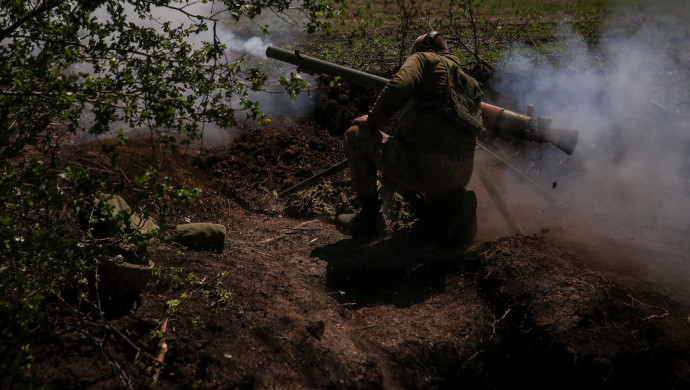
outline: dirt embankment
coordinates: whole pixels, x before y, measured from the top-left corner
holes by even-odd
[[[451,252],[407,239],[362,242],[343,235],[324,217],[295,219],[284,216],[284,201],[273,194],[344,158],[339,140],[313,121],[304,120],[266,128],[247,128],[227,150],[219,150],[205,159],[184,155],[165,156],[165,170],[177,182],[197,185],[205,192],[196,205],[175,211],[171,223],[210,222],[223,224],[229,231],[223,254],[191,251],[164,241],[153,254],[158,271],[135,305],[103,319],[79,316],[63,307],[51,314],[51,332],[33,346],[37,374],[56,388],[344,388],[618,388],[690,388],[690,328],[687,306],[672,292],[651,284],[628,269],[623,275],[591,253],[567,251],[545,238],[510,235]],[[125,177],[150,160],[148,143],[134,140],[119,152]],[[86,144],[64,150],[71,160],[87,165],[105,157],[99,144]],[[160,338],[164,336],[168,349],[158,382],[151,384]],[[117,333],[95,325],[106,320]],[[166,311],[172,301],[180,304],[174,312]],[[159,326],[167,318],[165,333]]]

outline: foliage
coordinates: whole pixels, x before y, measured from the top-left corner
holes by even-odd
[[[442,31],[452,49],[470,68],[477,62],[497,69],[517,46],[538,46],[560,38],[557,33],[562,25],[570,26],[589,43],[596,44],[602,24],[617,5],[628,4],[621,0],[587,0],[569,1],[547,0],[519,0],[510,1],[488,0],[445,0],[439,1],[382,0],[368,3],[365,7],[349,7],[347,12],[342,13],[332,29],[327,35],[327,41],[316,49],[314,56],[377,74],[385,74],[400,65],[401,60],[408,52],[415,38],[431,29]],[[355,66],[364,59],[377,59]]]
[[[44,303],[52,294],[68,289],[86,300],[91,271],[109,255],[109,245],[125,245],[145,254],[157,231],[143,233],[126,223],[134,212],[159,219],[165,227],[165,215],[179,201],[192,201],[199,191],[177,188],[158,173],[156,164],[131,182],[133,212],[114,215],[96,210],[105,207],[101,193],[118,189],[113,180],[60,160],[60,132],[101,134],[112,130],[115,123],[134,128],[148,128],[151,132],[168,131],[184,134],[183,143],[200,137],[204,122],[232,128],[240,114],[267,123],[257,103],[248,99],[249,90],[260,90],[267,77],[256,70],[244,71],[243,59],[229,60],[219,33],[225,27],[220,21],[255,17],[268,10],[280,15],[289,8],[298,8],[304,29],[310,32],[327,26],[324,20],[338,13],[342,0],[301,0],[298,6],[287,0],[260,0],[249,3],[232,1],[138,0],[98,0],[76,1],[44,0],[10,0],[0,2],[0,115],[0,293],[5,297],[0,304],[0,377],[21,378],[30,373],[31,356],[29,339],[40,327]],[[98,238],[94,226],[101,222],[121,224],[126,227],[114,237]],[[283,84],[293,90],[304,87],[302,80],[285,80]],[[157,142],[171,146],[176,138],[162,135]],[[127,143],[123,130],[116,132],[121,143]],[[117,172],[116,158],[108,169]]]

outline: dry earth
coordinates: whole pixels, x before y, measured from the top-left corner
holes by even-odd
[[[528,235],[512,235],[478,182],[480,235],[472,246],[449,251],[410,240],[388,239],[372,242],[357,241],[339,232],[325,215],[298,219],[284,216],[284,200],[273,195],[344,158],[339,138],[325,131],[324,122],[358,109],[348,99],[358,93],[344,93],[329,105],[345,110],[262,128],[247,127],[227,149],[218,149],[202,160],[193,154],[165,155],[163,170],[177,182],[199,186],[204,193],[195,206],[175,210],[171,223],[218,222],[228,229],[225,251],[220,254],[188,250],[163,239],[153,254],[157,270],[138,300],[114,305],[105,317],[76,315],[68,306],[54,304],[48,332],[33,344],[34,366],[42,382],[57,388],[296,388],[331,389],[558,388],[649,389],[690,388],[690,309],[679,291],[652,279],[635,256],[635,247],[610,246],[563,220],[521,220]],[[145,140],[131,140],[126,148],[117,148],[124,176],[131,176],[150,161],[151,147]],[[64,158],[92,167],[110,157],[101,145],[111,141],[98,141],[63,149]],[[169,347],[156,384],[154,358],[162,336]],[[166,302],[180,300],[175,312],[166,311]],[[106,320],[110,331],[97,326]],[[167,319],[165,331],[159,327]]]
[[[174,210],[170,223],[207,222],[223,224],[228,230],[225,250],[219,254],[188,250],[170,241],[168,231],[154,249],[155,274],[137,299],[111,303],[104,315],[68,300],[47,302],[47,322],[33,332],[33,368],[41,384],[58,389],[143,388],[168,389],[523,389],[690,389],[690,225],[671,230],[648,226],[639,229],[630,222],[628,210],[614,215],[604,208],[586,216],[566,201],[551,203],[536,195],[531,184],[493,180],[506,174],[505,166],[483,149],[477,152],[477,164],[492,180],[524,233],[515,235],[476,176],[469,185],[479,196],[479,235],[472,246],[447,250],[409,239],[389,239],[373,242],[357,241],[338,231],[327,216],[292,218],[285,214],[285,200],[274,195],[345,158],[339,136],[352,118],[367,111],[374,97],[369,91],[345,85],[328,93],[313,117],[279,121],[264,129],[246,125],[230,146],[215,148],[203,159],[193,152],[163,156],[163,172],[177,183],[198,186],[204,193],[195,205]],[[116,151],[120,158],[119,180],[129,181],[152,161],[150,142],[132,138],[126,147],[111,148],[113,141],[98,141],[65,147],[60,153],[71,164],[89,167],[96,176]],[[517,145],[510,161],[556,196],[579,193],[567,180],[580,164],[557,153],[543,153],[538,161],[527,159],[522,145]],[[361,62],[390,72],[396,65],[363,55]],[[168,347],[163,366],[154,364],[163,340]],[[640,184],[653,197],[665,199],[671,194]],[[482,140],[490,146],[516,146],[488,137]],[[538,173],[557,169],[558,183]],[[13,378],[0,378],[0,388],[12,388]],[[395,34],[391,28],[369,32],[375,35]],[[386,1],[381,13],[391,12]],[[611,177],[610,188],[619,184]]]

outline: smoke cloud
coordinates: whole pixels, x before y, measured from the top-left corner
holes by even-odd
[[[549,49],[549,56],[540,55],[523,47],[506,54],[501,72],[495,75],[492,88],[517,97],[525,104],[535,104],[535,115],[554,118],[554,127],[579,129],[580,140],[573,156],[558,155],[559,162],[538,173],[539,178],[563,203],[558,211],[550,211],[521,186],[516,186],[507,173],[503,180],[520,220],[535,222],[528,233],[538,232],[541,226],[560,226],[568,235],[581,233],[642,249],[638,254],[652,254],[658,266],[663,262],[659,255],[682,260],[679,265],[686,276],[690,270],[690,162],[690,32],[687,23],[688,7],[678,2],[617,11],[602,33],[599,46],[591,47],[569,28],[563,27],[557,34],[565,39]],[[543,148],[528,158],[536,160],[547,158],[544,154],[560,153],[551,148]]]
[[[229,63],[244,59],[247,67],[260,66],[267,58],[265,54],[267,47],[273,44],[264,36],[254,36],[244,39],[229,29],[231,27],[219,21],[214,28],[210,24],[208,30],[199,34],[189,36],[186,40],[197,49],[202,47],[204,42],[213,42],[215,33],[219,41],[226,46],[225,60]],[[141,19],[131,4],[123,4],[129,21],[144,27],[149,27],[162,31],[162,24],[168,22],[174,27],[193,24],[193,21],[184,14],[210,16],[223,11],[215,3],[198,2],[184,7],[185,14],[175,9],[151,6],[151,18]],[[291,117],[302,115],[312,110],[313,100],[304,93],[292,99],[277,86],[269,87],[268,91],[250,92],[249,96],[251,100],[258,101],[262,112],[270,118]],[[222,128],[212,123],[204,123],[203,128],[204,143],[215,145],[227,145],[238,134],[238,130]],[[301,30],[293,26],[283,26],[284,22],[280,20],[270,20],[273,29],[280,29],[282,35],[288,35],[282,39],[294,40],[296,34],[302,34]],[[269,83],[283,76],[288,78],[290,70],[286,67],[272,66]],[[112,123],[111,130],[123,129],[127,132],[148,132],[148,129],[131,129],[124,123]],[[113,133],[97,137],[87,134],[81,134],[74,142],[84,142],[99,138],[113,137]],[[88,127],[93,115],[86,111],[83,116],[81,122],[83,126]],[[98,9],[95,17],[105,20],[110,17],[104,9]],[[244,30],[248,29],[241,21],[234,25]],[[313,79],[305,75],[305,80],[313,84]],[[240,115],[236,118],[240,121],[244,119]],[[233,102],[237,107],[239,99]]]

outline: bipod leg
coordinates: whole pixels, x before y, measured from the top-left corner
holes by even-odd
[[[561,202],[532,179],[524,173],[519,170],[503,158],[494,152],[486,145],[478,140],[478,146],[488,153],[498,161],[507,167],[508,167],[510,172],[519,180],[531,184],[536,193],[548,202],[553,205],[561,204]]]
[[[483,168],[477,168],[475,171],[484,187],[506,222],[514,233],[524,235],[524,231],[508,211],[506,204],[485,172]]]

